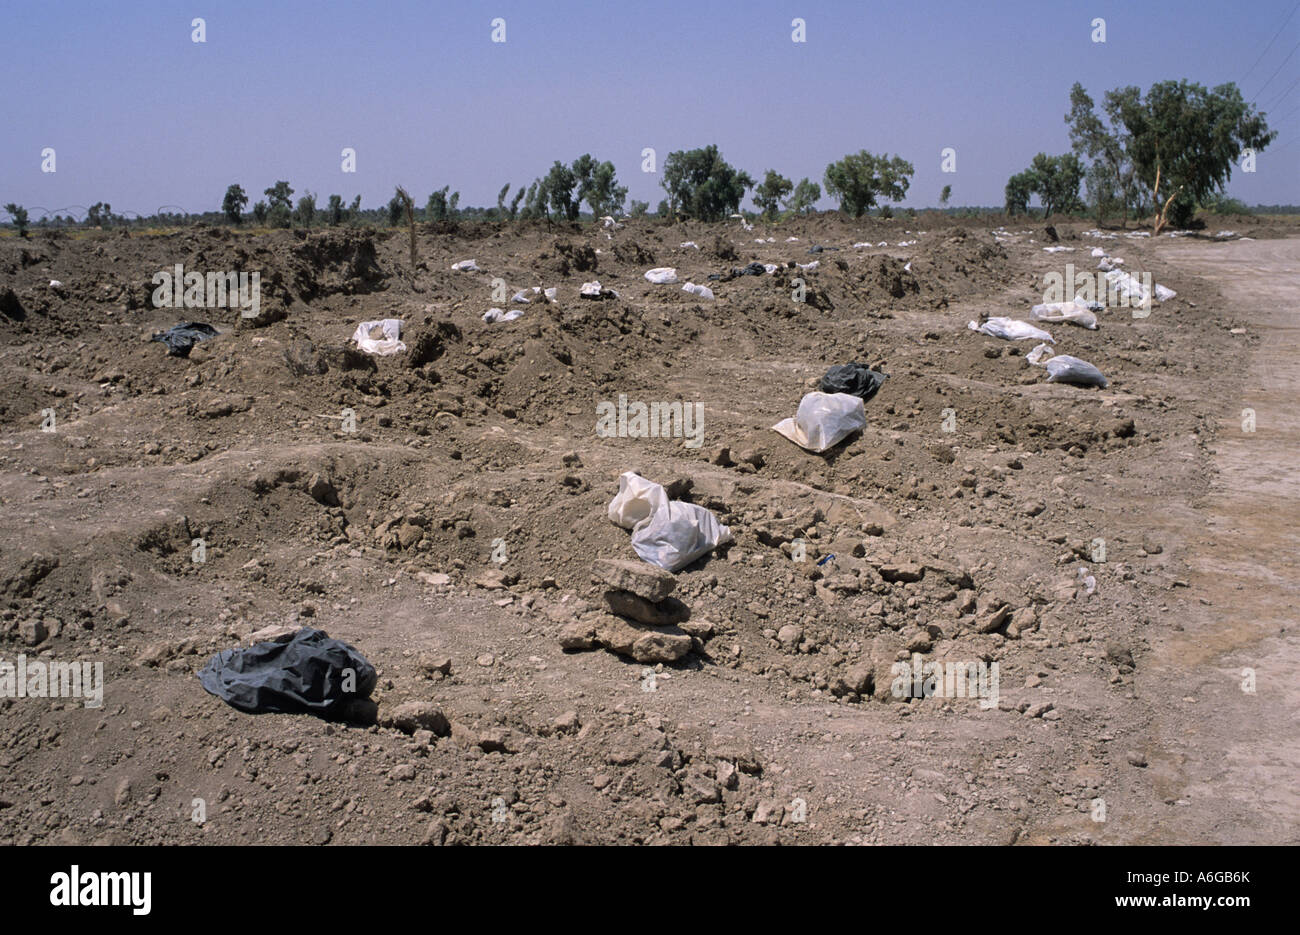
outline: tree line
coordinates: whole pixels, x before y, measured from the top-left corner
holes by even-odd
[[[1169,225],[1186,226],[1198,207],[1238,210],[1245,206],[1223,195],[1237,161],[1253,160],[1277,135],[1231,82],[1211,89],[1184,80],[1156,83],[1145,95],[1133,85],[1105,92],[1101,113],[1080,83],[1074,83],[1066,116],[1072,151],[1061,155],[1036,154],[1027,168],[1011,176],[1004,189],[1006,214],[1028,214],[1031,197],[1037,196],[1044,215],[1090,212],[1101,222],[1115,215],[1152,218],[1156,234]],[[248,211],[249,196],[239,183],[227,187],[220,214],[232,224],[254,223],[275,228],[386,222],[393,226],[409,221],[439,222],[460,218],[578,220],[584,205],[594,217],[624,215],[628,188],[620,184],[613,164],[585,154],[567,164],[556,160],[545,174],[512,192],[510,182],[501,187],[494,208],[460,208],[460,193],[445,186],[429,194],[422,210],[396,196],[383,208],[362,212],[360,195],[345,204],[342,195],[330,194],[322,207],[310,190],[297,197],[287,181],[276,181]],[[768,168],[760,181],[727,162],[714,144],[702,148],[671,152],[664,161],[660,183],[665,193],[655,212],[661,218],[715,221],[737,214],[747,193],[751,193],[757,215],[769,220],[809,212],[824,193],[838,201],[840,211],[855,218],[872,211],[890,217],[890,203],[905,199],[915,168],[901,157],[858,151],[826,165],[821,184],[806,177],[796,182]],[[98,203],[87,210],[85,226],[109,226],[122,221],[106,203]],[[27,210],[12,203],[4,207],[21,234],[28,228]],[[635,217],[649,214],[649,203],[633,199],[625,213]],[[946,207],[953,189],[945,185],[938,202]],[[1079,196],[1083,184],[1087,203]]]

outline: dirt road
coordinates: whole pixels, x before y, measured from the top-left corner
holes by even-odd
[[[1167,819],[1139,822],[1132,840],[1149,843],[1295,844],[1300,838],[1300,798],[1295,781],[1300,771],[1300,690],[1295,677],[1300,665],[1295,616],[1300,597],[1296,558],[1300,539],[1300,480],[1297,476],[1300,428],[1296,407],[1300,382],[1300,239],[1224,244],[1178,244],[1162,251],[1162,257],[1220,286],[1228,306],[1247,322],[1247,332],[1260,335],[1238,399],[1223,398],[1212,486],[1204,500],[1176,504],[1173,519],[1188,547],[1190,609],[1180,629],[1157,641],[1137,681],[1137,694],[1153,706],[1149,776],[1157,799],[1174,803]]]

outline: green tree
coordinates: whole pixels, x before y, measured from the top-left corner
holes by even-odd
[[[656,217],[665,218],[671,216],[672,210],[667,198],[661,199],[656,208]]]
[[[505,200],[509,193],[510,187],[510,183],[507,182],[500,191],[497,198],[497,214],[499,218],[504,218],[506,214]]]
[[[839,198],[841,210],[854,217],[859,217],[875,206],[880,196],[898,202],[906,195],[914,169],[912,165],[899,157],[878,156],[863,150],[826,166],[825,179],[827,194]]]
[[[1158,234],[1172,221],[1181,225],[1190,220],[1196,204],[1225,189],[1235,163],[1245,148],[1260,152],[1278,137],[1255,107],[1244,100],[1235,84],[1228,83],[1209,90],[1198,84],[1182,80],[1157,83],[1150,88],[1144,100],[1136,87],[1120,88],[1107,94],[1107,105],[1125,130],[1126,154],[1132,162],[1136,179],[1149,195],[1155,209],[1154,234]]]
[[[1035,179],[1030,170],[1026,170],[1010,177],[1005,188],[1005,213],[1010,216],[1028,213],[1028,203],[1034,189]]]
[[[283,207],[286,212],[291,211],[293,190],[287,181],[278,181],[270,188],[266,189],[264,193],[269,199],[270,208]]]
[[[270,206],[267,213],[268,223],[271,228],[287,228],[291,226],[292,212],[288,204],[281,203],[277,203]]]
[[[240,185],[233,184],[228,187],[223,200],[222,210],[226,217],[233,223],[237,225],[241,223],[243,211],[248,202],[248,197]]]
[[[341,196],[336,194],[331,194],[328,199],[326,215],[329,226],[336,226],[343,220],[344,210]]]
[[[425,212],[425,218],[427,222],[441,221],[446,219],[448,215],[447,195],[450,187],[445,185],[443,188],[432,193],[427,200]]]
[[[316,213],[316,196],[309,191],[306,191],[303,196],[299,198],[297,206],[297,220],[304,227],[310,227]]]
[[[539,192],[545,190],[547,199],[543,206],[548,212],[573,221],[579,216],[580,201],[572,195],[577,182],[574,171],[569,167],[556,160],[546,176],[541,181]]]
[[[786,203],[787,210],[797,213],[806,213],[812,210],[817,201],[822,197],[821,185],[805,177],[794,186],[793,193]]]
[[[618,185],[615,166],[610,161],[599,162],[588,154],[583,154],[571,167],[577,186],[575,201],[581,202],[585,201],[595,216],[620,214],[627,195],[627,187]]]
[[[266,202],[262,201],[257,201],[253,207],[253,213],[256,223],[260,226],[266,224],[268,213],[268,206]]]
[[[1111,167],[1099,159],[1090,164],[1085,174],[1086,203],[1098,223],[1104,222],[1108,217],[1122,209],[1127,222],[1127,204],[1118,188],[1115,176]]]
[[[448,202],[448,213],[450,217],[454,218],[457,216],[460,194],[458,191],[452,193]]]
[[[671,152],[664,161],[661,185],[667,193],[669,212],[704,221],[720,220],[737,211],[746,191],[754,186],[754,181],[745,171],[738,171],[722,158],[716,145],[711,144],[703,149]]]
[[[779,212],[782,201],[793,191],[794,184],[771,168],[765,171],[764,181],[755,187],[753,193],[753,201],[765,218],[772,220],[776,218]]]
[[[945,185],[942,190],[939,200],[941,207],[946,207],[950,200],[952,192],[952,185]]]
[[[1084,176],[1084,166],[1073,152],[1055,157],[1039,152],[1032,161],[1029,169],[1033,182],[1033,190],[1037,193],[1044,208],[1044,217],[1049,217],[1054,213],[1067,213],[1079,210],[1082,206],[1078,196],[1079,186]]]
[[[360,218],[361,210],[361,196],[358,194],[351,203],[348,209],[347,214],[349,221],[354,223]]]
[[[509,206],[509,216],[512,221],[518,217],[520,203],[523,199],[525,194],[524,186],[520,186],[516,192]]]
[[[405,206],[400,196],[395,194],[389,202],[387,206],[389,224],[394,227],[398,226],[402,221],[405,211]]]
[[[27,210],[23,207],[14,203],[9,203],[4,206],[4,210],[9,213],[16,228],[17,228],[20,238],[27,238],[28,234],[28,222],[29,218]]]
[[[111,226],[112,217],[111,205],[101,202],[97,202],[88,209],[86,220],[85,222],[87,227],[107,227]]]
[[[635,200],[630,201],[629,212],[631,217],[643,217],[647,214],[649,207],[649,203],[645,201]]]
[[[1099,221],[1117,205],[1121,208],[1123,224],[1127,226],[1129,206],[1134,202],[1135,179],[1133,166],[1127,155],[1127,134],[1118,118],[1118,109],[1128,98],[1127,93],[1107,94],[1106,107],[1111,123],[1109,127],[1095,112],[1093,100],[1077,81],[1070,91],[1070,112],[1065,116],[1074,153],[1092,160],[1092,166],[1085,176],[1088,183],[1089,201]]]

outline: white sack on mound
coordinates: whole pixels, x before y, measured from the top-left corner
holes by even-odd
[[[802,397],[795,417],[783,420],[771,428],[793,442],[810,451],[820,453],[833,447],[855,431],[865,428],[866,420],[863,399],[849,394],[812,392]]]
[[[642,560],[675,573],[718,546],[733,541],[729,528],[721,525],[712,512],[695,504],[669,500],[663,487],[632,472],[624,472],[619,479],[619,492],[609,504],[608,516],[611,521],[623,528],[632,530],[632,547]]]

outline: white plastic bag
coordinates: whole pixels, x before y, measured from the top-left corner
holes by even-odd
[[[1178,294],[1173,290],[1159,284],[1155,284],[1154,289],[1157,300],[1163,302],[1176,296]]]
[[[1049,333],[1026,322],[1017,321],[1007,317],[990,317],[982,326],[974,320],[968,323],[968,329],[991,336],[1007,340],[1017,340],[1032,339],[1054,343],[1054,340]]]
[[[601,296],[602,292],[601,284],[597,281],[592,281],[583,284],[580,288],[580,295],[586,297],[596,298]]]
[[[1031,308],[1031,316],[1036,320],[1052,323],[1057,322],[1065,322],[1093,330],[1097,329],[1097,320],[1095,314],[1087,308],[1086,304],[1076,299],[1072,302],[1059,302],[1036,305]]]
[[[1087,362],[1069,355],[1057,355],[1047,360],[1044,365],[1049,373],[1048,382],[1062,382],[1085,386],[1097,386],[1105,389],[1110,383],[1095,366]]]
[[[866,427],[865,409],[862,399],[851,394],[811,392],[802,397],[795,417],[783,420],[771,428],[807,450],[819,453],[830,449],[852,433]]]
[[[498,308],[491,308],[482,316],[482,320],[487,323],[508,322],[521,318],[525,311],[521,309],[512,309],[506,312]]]
[[[511,300],[513,302],[523,304],[530,304],[530,300],[523,290],[521,290],[514,295]]]
[[[557,287],[550,287],[543,290],[543,294],[549,303],[554,303],[557,301],[557,294],[558,290]]]
[[[473,258],[455,263],[450,267],[454,271],[481,271]]]
[[[673,284],[678,281],[675,268],[664,267],[651,269],[644,274],[646,279],[650,282],[656,284]]]
[[[638,556],[647,562],[672,572],[677,571],[718,546],[732,541],[730,530],[719,522],[712,512],[700,506],[679,501],[670,501],[663,487],[632,472],[624,472],[619,479],[619,491],[608,506],[608,516],[611,521],[623,528],[632,530],[632,545]]]
[[[705,286],[688,282],[683,287],[683,291],[693,294],[701,298],[713,300],[715,296],[711,289]]]
[[[399,340],[403,324],[401,320],[386,319],[381,321],[373,321],[363,322],[358,325],[352,337],[362,351],[382,356],[392,355],[406,350],[406,345]]]

